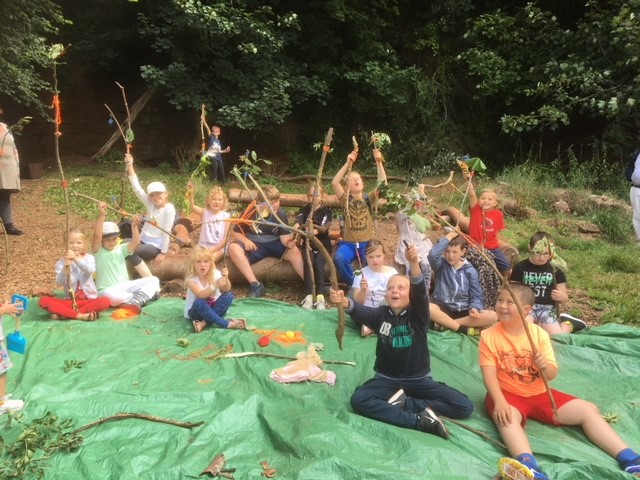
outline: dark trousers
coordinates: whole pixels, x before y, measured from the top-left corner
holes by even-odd
[[[211,159],[210,172],[210,178],[212,181],[217,179],[221,185],[226,182],[223,162],[221,160]]]
[[[401,427],[415,429],[418,421],[418,414],[429,407],[437,414],[456,419],[467,418],[473,412],[473,405],[467,396],[443,383],[434,381],[431,377],[407,380],[399,379],[393,379],[377,376],[356,389],[351,398],[351,405],[358,414],[376,420]],[[400,406],[389,405],[388,400],[398,389],[403,389],[407,397],[404,409]]]
[[[313,279],[315,282],[316,295],[325,295],[325,288],[326,276],[325,271],[326,265],[326,261],[322,253],[311,250],[309,253],[313,269]],[[304,279],[305,293],[308,295],[314,295],[312,278],[307,259],[307,255],[305,251],[305,245],[301,249],[304,265]]]
[[[222,328],[228,328],[228,321],[223,318],[226,314],[234,298],[233,292],[226,292],[221,294],[213,305],[209,305],[205,299],[196,299],[193,304],[188,313],[190,320],[204,320],[209,325],[216,325]]]

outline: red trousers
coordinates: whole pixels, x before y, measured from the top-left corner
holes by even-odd
[[[100,297],[93,299],[77,299],[76,303],[78,307],[78,311],[75,311],[72,307],[72,300],[56,297],[42,296],[39,301],[39,306],[50,313],[58,315],[62,318],[75,319],[77,318],[78,313],[88,313],[94,311],[99,312],[110,308],[110,300],[106,297]]]

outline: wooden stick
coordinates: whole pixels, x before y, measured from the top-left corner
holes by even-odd
[[[452,419],[444,416],[439,415],[439,418],[445,420],[463,428],[476,434],[480,436],[494,445],[503,448],[504,450],[508,450],[506,445],[499,441],[491,437],[484,432],[469,426],[457,420]]]
[[[269,353],[257,352],[241,352],[237,353],[230,353],[224,356],[224,358],[240,358],[252,356],[276,358],[288,360],[296,360],[299,358],[294,356],[289,356]],[[355,362],[346,361],[326,360],[322,360],[322,363],[326,364],[345,365],[352,366],[356,366]]]
[[[202,425],[206,422],[202,421],[193,423],[189,422],[182,422],[170,419],[163,418],[148,414],[138,413],[119,413],[111,416],[102,418],[77,429],[70,433],[71,436],[99,425],[109,422],[117,421],[134,418],[160,423],[170,424],[178,427],[191,429]]]
[[[70,190],[73,195],[98,203],[105,203],[107,203],[95,198],[78,192],[73,190]],[[136,215],[131,214],[120,208],[120,209],[113,207],[108,204],[106,204],[107,208],[108,209],[118,213],[124,217],[132,217]],[[177,241],[183,241],[180,239],[170,232],[157,225],[152,223],[153,226],[162,232],[168,235]]]
[[[514,294],[509,284],[504,278],[496,266],[494,260],[484,251],[479,249],[478,252],[487,262],[490,267],[497,273],[501,280],[503,288],[507,290],[512,298],[516,306],[532,351],[532,356],[535,357],[537,350],[529,329],[529,325],[527,321],[521,304],[518,298]],[[542,379],[546,389],[554,414],[557,416],[557,407],[551,389],[549,382],[543,370],[539,370]],[[477,243],[470,237],[462,232],[458,229],[458,234],[462,236],[473,245],[477,245]],[[447,226],[454,228],[451,224],[444,219],[435,211],[436,216],[440,218]]]

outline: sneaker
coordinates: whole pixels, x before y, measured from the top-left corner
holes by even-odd
[[[144,292],[140,291],[134,292],[132,297],[129,301],[122,304],[122,307],[134,310],[139,314],[141,310],[150,300],[148,296]]]
[[[403,389],[399,389],[393,396],[388,399],[388,403],[393,406],[398,406],[403,409],[404,409],[406,402],[406,395]]]
[[[630,465],[624,469],[625,472],[633,475],[639,477],[640,475],[640,465]]]
[[[516,459],[508,457],[502,457],[498,463],[498,469],[502,479],[505,480],[548,480],[548,477],[540,470],[534,469],[522,463]]]
[[[24,407],[24,401],[16,399],[5,399],[4,403],[0,404],[0,415],[4,415],[5,413],[19,411]]]
[[[262,283],[258,282],[250,286],[250,290],[249,297],[253,298],[257,298],[262,297],[266,293],[266,289]]]
[[[302,302],[301,305],[303,309],[309,309],[309,310],[313,309],[313,295],[307,295]]]
[[[8,235],[12,235],[17,236],[23,235],[23,232],[10,223],[5,224],[5,231]]]
[[[326,308],[326,303],[325,299],[323,295],[317,295],[316,297],[316,301],[315,306],[316,310],[325,310]]]
[[[572,316],[566,313],[562,313],[559,317],[560,317],[560,322],[568,325],[572,327],[570,333],[576,333],[583,330],[588,328],[587,324],[582,320],[578,318]]]
[[[443,422],[437,416],[428,406],[425,410],[418,415],[417,429],[423,432],[439,436],[445,440],[449,438],[449,433]]]

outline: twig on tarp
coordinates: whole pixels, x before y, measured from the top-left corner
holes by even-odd
[[[263,357],[267,357],[283,359],[288,360],[298,360],[298,357],[270,353],[258,352],[240,352],[236,353],[230,353],[224,356],[224,358],[239,358],[252,356]],[[322,359],[322,363],[325,364],[343,365],[356,366],[355,362],[345,361],[330,360],[326,360]]]
[[[484,432],[469,426],[459,421],[443,416],[439,415],[439,419],[440,418],[463,428],[476,434],[480,436],[495,446],[503,448],[505,450],[507,450],[507,446],[501,442],[493,438]]]
[[[125,413],[120,413],[107,417],[102,418],[94,422],[90,423],[71,432],[71,435],[73,435],[105,423],[110,422],[134,418],[160,423],[170,424],[178,427],[191,429],[202,425],[206,422],[202,421],[193,423],[191,422],[182,422],[170,419],[158,417],[153,415],[140,413]]]

